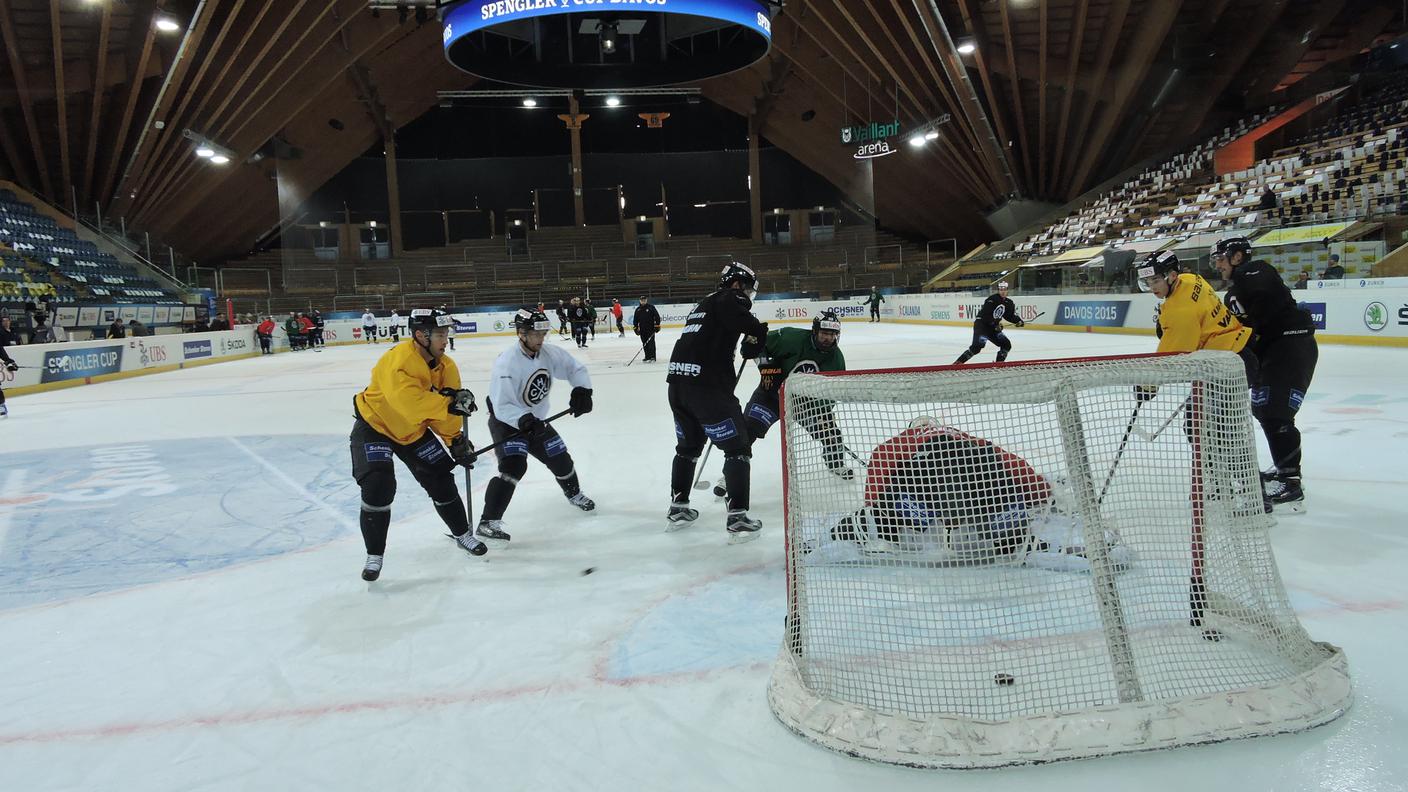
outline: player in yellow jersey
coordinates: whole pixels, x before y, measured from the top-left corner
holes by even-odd
[[[452,473],[457,465],[472,466],[475,450],[463,430],[462,421],[477,410],[473,393],[462,387],[456,363],[444,355],[452,319],[448,313],[432,309],[415,309],[409,319],[410,336],[384,353],[373,369],[370,386],[353,398],[356,420],[350,438],[353,474],[361,490],[360,526],[368,554],[362,579],[376,581],[381,571],[396,486],[393,457],[400,458],[431,499],[459,547],[476,556],[483,555],[488,548],[471,533],[468,517]]]
[[[1225,306],[1209,282],[1194,273],[1181,273],[1178,258],[1171,252],[1153,253],[1141,263],[1137,272],[1140,288],[1164,300],[1156,321],[1160,353],[1205,350],[1219,350],[1237,353],[1246,364],[1249,384],[1256,380],[1255,359],[1248,348],[1254,332],[1243,325]]]

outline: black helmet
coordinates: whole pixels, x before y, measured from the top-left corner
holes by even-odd
[[[831,309],[823,309],[812,320],[812,340],[817,349],[824,351],[829,351],[837,345],[838,341],[833,341],[828,344],[823,344],[820,339],[820,330],[833,331],[839,335],[841,331],[841,323],[836,312]]]
[[[732,262],[725,266],[720,275],[719,284],[720,288],[729,288],[734,281],[742,283],[745,291],[752,293],[756,291],[757,285],[757,278],[755,273],[750,267],[738,262]]]
[[[408,329],[413,334],[417,331],[432,332],[437,328],[453,326],[453,319],[447,312],[431,308],[418,308],[411,310],[408,321]]]
[[[1211,253],[1212,257],[1216,258],[1225,256],[1229,257],[1233,254],[1239,252],[1244,254],[1244,258],[1249,258],[1252,250],[1251,244],[1247,238],[1238,236],[1220,240],[1214,246]]]
[[[544,313],[533,308],[525,308],[519,310],[513,318],[512,323],[516,331],[540,331],[545,332],[551,330],[551,325],[547,317]]]
[[[1150,291],[1149,282],[1156,278],[1163,278],[1168,281],[1170,275],[1176,276],[1180,271],[1180,264],[1176,255],[1170,251],[1162,251],[1149,254],[1139,265],[1137,271],[1138,284],[1141,291]]]

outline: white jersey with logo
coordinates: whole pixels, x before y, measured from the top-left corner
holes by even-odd
[[[362,319],[363,327],[375,327],[377,323],[375,315],[370,312],[363,313]]]
[[[556,346],[545,344],[536,357],[530,357],[516,341],[512,348],[505,351],[495,361],[491,370],[490,399],[494,416],[500,421],[516,427],[520,418],[530,412],[540,419],[546,419],[550,413],[549,397],[553,379],[565,379],[574,387],[592,388],[587,368],[566,350]]]

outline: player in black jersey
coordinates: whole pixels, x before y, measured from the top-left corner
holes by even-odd
[[[1304,513],[1304,496],[1301,480],[1301,437],[1294,420],[1311,382],[1318,359],[1318,345],[1314,336],[1315,325],[1309,312],[1299,306],[1278,271],[1266,261],[1252,259],[1250,242],[1244,237],[1219,240],[1212,252],[1213,263],[1229,285],[1225,298],[1226,305],[1239,320],[1257,333],[1252,346],[1260,367],[1259,382],[1253,384],[1251,395],[1252,411],[1263,429],[1271,454],[1274,468],[1263,473],[1266,491],[1277,511]]]
[[[745,359],[755,358],[763,351],[768,327],[750,313],[757,278],[750,268],[734,262],[723,269],[717,290],[693,308],[669,361],[668,396],[676,427],[677,445],[671,479],[671,503],[667,517],[673,527],[681,527],[696,520],[699,513],[688,505],[696,464],[706,442],[712,442],[725,454],[724,473],[728,492],[726,529],[733,543],[755,538],[762,524],[748,515],[752,440],[734,392],[737,380],[732,357],[740,336],[745,336],[741,352]]]
[[[587,335],[593,321],[590,308],[583,305],[581,297],[572,297],[571,302],[566,311],[567,318],[571,326],[572,336],[577,344],[578,348],[587,348]]]
[[[989,296],[982,306],[974,322],[973,339],[971,345],[954,361],[955,365],[965,363],[982,350],[989,340],[999,347],[997,362],[1004,362],[1011,350],[1011,343],[1003,333],[1002,322],[1006,321],[1020,327],[1024,326],[1024,321],[1017,316],[1016,306],[1008,297],[1009,284],[1005,281],[999,283],[995,294]]]

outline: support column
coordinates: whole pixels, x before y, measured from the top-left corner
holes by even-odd
[[[392,256],[399,259],[403,254],[401,204],[400,206],[396,146],[394,135],[395,129],[388,129],[388,133],[384,138],[387,175],[388,203]]]
[[[572,174],[574,211],[574,222],[579,227],[585,226],[586,222],[584,205],[582,155],[580,132],[582,124],[591,116],[580,113],[579,98],[574,94],[569,99],[569,115],[558,115],[558,118],[565,122],[570,133],[572,158],[571,170]]]
[[[752,240],[756,243],[761,243],[763,239],[763,228],[761,216],[761,188],[759,146],[759,134],[756,115],[750,115],[748,119],[750,210],[751,214],[751,230]]]

